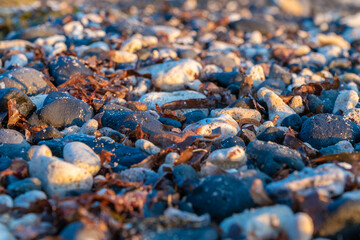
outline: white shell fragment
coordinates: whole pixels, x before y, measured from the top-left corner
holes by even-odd
[[[93,175],[94,175],[99,171],[101,166],[101,162],[99,156],[87,145],[81,142],[70,142],[65,145],[63,152],[63,156],[65,161],[71,163],[80,168],[86,169],[88,171]]]
[[[209,156],[206,161],[208,161],[215,165],[216,165],[225,170],[235,168],[239,168],[245,165],[247,160],[245,152],[243,148],[239,146],[234,146],[234,147],[215,150]]]
[[[237,122],[229,115],[225,113],[224,113],[219,116],[215,118],[207,118],[191,124],[187,126],[184,130],[185,131],[192,131],[195,133],[204,137],[203,139],[205,140],[212,141],[217,141],[234,136],[240,131],[240,128]],[[218,127],[220,130],[220,136],[209,138],[205,138],[211,136],[213,132],[213,130],[217,129]]]

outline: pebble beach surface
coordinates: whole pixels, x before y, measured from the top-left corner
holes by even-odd
[[[360,67],[360,1],[258,0],[253,1],[211,0],[56,1],[18,0],[12,2],[0,1],[0,240],[80,240],[89,239],[100,240],[123,239],[139,240],[192,239],[306,240],[315,239],[360,239],[360,105],[359,101]]]

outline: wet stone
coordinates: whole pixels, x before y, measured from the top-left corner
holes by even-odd
[[[0,75],[0,88],[10,88],[15,87],[22,91],[28,95],[36,95],[43,92],[51,90],[50,88],[44,80],[44,75],[40,72],[32,68],[19,68],[6,72]]]
[[[307,142],[312,146],[318,149],[332,145],[344,140],[350,141],[352,143],[359,141],[360,137],[360,130],[358,126],[354,123],[341,116],[334,115],[330,114],[317,114],[304,121],[301,129],[299,135],[301,140]]]
[[[288,147],[271,142],[267,142],[256,140],[257,141],[250,142],[246,149],[246,153],[249,159],[253,160],[255,166],[268,175],[273,176],[283,167],[283,163],[288,168],[292,170],[302,170],[305,166],[302,160],[300,153],[297,151]]]

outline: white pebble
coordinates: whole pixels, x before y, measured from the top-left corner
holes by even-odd
[[[357,93],[353,90],[344,90],[339,92],[341,93],[337,96],[334,107],[333,112],[335,114],[339,113],[340,111],[345,112],[345,111],[350,109],[355,108],[355,107],[359,101],[359,97]]]
[[[216,165],[225,170],[235,168],[239,168],[245,165],[247,160],[244,149],[242,147],[238,146],[234,146],[234,147],[215,150],[209,156],[206,161],[208,161],[215,165]]]
[[[136,147],[150,155],[160,152],[161,149],[155,145],[151,142],[147,140],[143,139],[138,139],[135,143],[135,147]]]

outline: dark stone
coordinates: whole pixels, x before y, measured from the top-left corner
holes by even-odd
[[[281,93],[285,91],[286,89],[286,84],[280,79],[267,79],[259,85],[256,89],[256,91],[262,88],[263,87],[265,87],[273,91],[277,92],[281,92]]]
[[[230,103],[229,108],[238,107],[250,109],[254,109],[255,108],[253,99],[250,97],[245,96],[241,96],[240,98],[231,104]]]
[[[309,96],[308,94],[307,100],[308,98],[308,103],[309,109],[312,113],[316,113],[316,110],[320,108],[321,105],[324,105],[322,100],[315,95],[311,94]]]
[[[283,142],[284,138],[285,131],[280,129],[276,127],[268,127],[260,134],[257,137],[258,140],[267,141],[269,141],[281,144]]]
[[[236,31],[239,31],[252,32],[256,30],[260,31],[261,33],[266,35],[267,34],[273,32],[273,27],[266,23],[262,21],[260,21],[249,19],[243,19],[232,22],[230,22],[229,25],[230,28]]]
[[[12,183],[11,184],[7,186],[7,192],[8,190],[11,194],[18,195],[25,193],[32,190],[41,190],[41,182],[39,179],[35,178],[25,178]]]
[[[345,194],[341,197],[332,202],[328,207],[329,212],[323,223],[320,228],[319,233],[320,237],[326,237],[332,239],[360,239],[360,198],[356,192],[350,192]]]
[[[207,227],[209,228],[198,228],[190,229],[192,228],[182,229],[169,229],[164,231],[158,232],[154,232],[150,233],[147,235],[147,239],[152,240],[169,240],[167,239],[186,240],[192,239],[201,240],[217,240],[219,236],[217,230],[213,228]]]
[[[185,124],[190,124],[201,120],[205,118],[206,118],[206,116],[203,111],[199,110],[197,110],[184,114],[185,118],[186,116]]]
[[[323,148],[338,143],[339,141],[346,140],[350,141],[352,143],[359,141],[360,137],[360,130],[358,126],[353,122],[341,116],[330,114],[318,114],[311,117],[303,123],[299,136],[302,141],[307,142],[312,146],[317,149]]]
[[[117,142],[121,142],[126,136],[123,134],[117,131],[107,127],[102,127],[104,128],[99,129],[99,133],[100,132],[102,136],[110,137],[111,138]]]
[[[56,85],[60,85],[64,83],[70,79],[74,74],[79,73],[89,75],[93,75],[93,72],[82,64],[77,58],[70,56],[60,56],[55,58],[49,63],[49,67],[50,73],[53,77],[55,79],[55,83]]]
[[[125,146],[114,141],[110,141],[105,138],[98,138],[93,136],[81,134],[75,134],[73,135],[68,135],[61,139],[56,139],[40,141],[38,145],[44,144],[48,146],[52,151],[54,156],[62,157],[63,149],[66,143],[76,141],[82,142],[92,148],[96,154],[100,154],[102,150],[108,151],[115,154],[111,158],[111,162],[112,164],[116,163],[126,167],[130,167],[131,165],[139,163],[147,157],[147,155],[137,148]]]
[[[185,164],[180,164],[182,165],[175,166],[173,170],[173,173],[174,181],[177,185],[179,187],[189,192],[194,189],[197,185],[199,181],[199,178],[194,168],[189,165]]]
[[[305,166],[302,160],[300,153],[297,151],[288,147],[271,142],[265,142],[257,140],[250,143],[249,144],[246,149],[246,153],[249,159],[253,161],[254,165],[262,171],[270,176],[274,176],[283,166],[285,164],[287,168],[289,168],[292,170],[302,170]]]
[[[27,152],[30,149],[31,145],[27,142],[22,134],[17,131],[10,129],[0,129],[0,156],[4,157],[5,156],[11,158],[20,157],[18,158],[28,159]]]
[[[82,126],[86,121],[90,120],[93,116],[93,110],[91,106],[84,102],[78,99],[72,98],[63,98],[57,99],[47,104],[41,109],[40,109],[38,114],[40,119],[43,123],[56,128],[62,128],[73,125]]]
[[[214,73],[210,74],[205,78],[201,78],[202,81],[209,81],[217,83],[220,87],[227,87],[231,85],[232,84],[236,84],[240,86],[244,78],[244,75],[238,72],[223,72],[221,73]]]
[[[332,113],[335,103],[337,97],[339,93],[338,91],[334,90],[326,90],[321,93],[320,98],[323,102],[324,108],[324,113]]]
[[[11,98],[16,100],[16,108],[20,113],[26,117],[27,116],[36,110],[36,108],[35,104],[31,101],[29,97],[17,88],[7,88],[3,89],[0,89],[0,112],[8,112],[8,102]]]
[[[68,93],[67,92],[55,91],[56,92],[52,92],[46,96],[45,100],[44,98],[43,106],[47,105],[51,103],[56,100],[61,99],[59,100],[72,99],[77,99]]]
[[[230,148],[235,146],[239,146],[244,148],[246,147],[245,143],[243,139],[237,136],[233,136],[233,137],[228,138],[224,140],[217,144],[215,142],[215,147],[220,149],[221,148]]]
[[[162,117],[158,119],[162,124],[175,127],[176,128],[181,128],[182,124],[178,121],[170,118],[166,118]]]
[[[246,145],[250,143],[251,142],[256,140],[256,135],[254,131],[244,128],[245,129],[241,129],[241,130],[238,134],[243,141],[244,141]]]
[[[196,214],[202,214],[209,213],[213,220],[220,221],[236,212],[240,212],[248,208],[254,207],[256,206],[249,193],[251,185],[249,182],[240,180],[230,175],[222,175],[218,176],[211,176],[206,178],[192,193],[188,195],[188,200],[192,205]]]
[[[282,123],[281,121],[281,126],[287,127],[291,127],[293,130],[298,131],[301,129],[302,121],[301,117],[297,114],[293,114],[283,119]]]
[[[37,143],[42,140],[47,140],[57,138],[62,138],[63,136],[56,128],[52,127],[48,127],[39,131],[35,134],[33,139],[32,142],[36,144]]]
[[[93,225],[82,223],[84,222],[73,222],[65,227],[60,233],[59,236],[67,240],[81,240],[85,239],[98,240],[108,240],[109,238],[108,233],[100,230],[102,229],[98,227]]]
[[[290,84],[291,82],[291,77],[292,79],[291,73],[287,71],[287,70],[280,66],[276,64],[273,64],[270,69],[269,78],[273,78],[282,80],[285,84]]]
[[[101,119],[101,122],[104,127],[109,127],[115,130],[119,130],[123,126],[134,131],[139,123],[144,131],[150,134],[154,133],[158,133],[163,131],[163,127],[160,121],[148,112],[140,111],[127,111],[116,110],[112,111],[105,111]]]
[[[12,70],[8,71],[0,75],[0,83],[2,86],[2,88],[10,88],[15,87],[22,91],[28,95],[36,95],[51,89],[48,85],[43,79],[44,75],[40,72],[34,69],[30,68],[19,68]]]
[[[6,169],[11,165],[12,161],[9,157],[5,156],[1,156],[3,157],[0,157],[0,171],[4,171]]]

